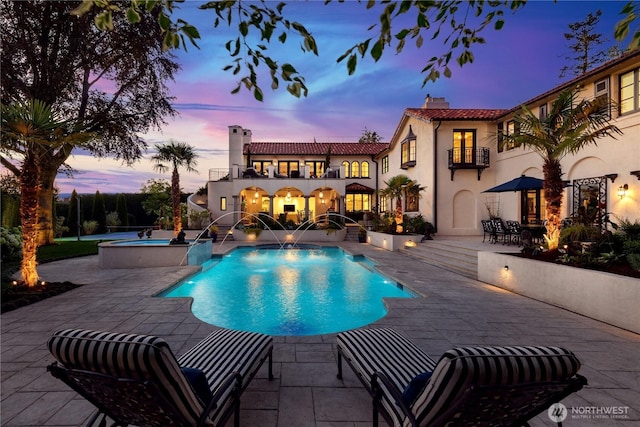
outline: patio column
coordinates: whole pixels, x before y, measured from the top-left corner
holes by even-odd
[[[269,195],[269,215],[273,218],[274,213],[273,212],[273,203],[274,195]]]

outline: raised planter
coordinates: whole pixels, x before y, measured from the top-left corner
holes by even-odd
[[[408,244],[419,243],[423,236],[421,235],[396,235],[371,231],[367,231],[367,243],[390,251],[397,251],[399,250]]]
[[[532,260],[506,254],[487,252],[478,252],[478,280],[547,303],[570,310],[579,314],[635,332],[640,334],[640,311],[638,307],[640,300],[640,280],[636,278]]]
[[[344,240],[346,233],[346,229],[326,231],[328,230],[262,230],[258,236],[253,233],[246,233],[245,231],[237,229],[233,231],[233,237],[235,241],[248,241],[289,243],[308,242],[338,242]]]

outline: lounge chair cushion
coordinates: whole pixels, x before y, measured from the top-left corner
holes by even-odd
[[[460,399],[460,395],[472,386],[493,385],[507,385],[565,380],[574,376],[580,368],[580,363],[572,352],[558,347],[542,347],[512,346],[510,347],[467,347],[452,349],[443,354],[437,365],[429,382],[411,406],[412,411],[421,425],[431,425],[433,420],[445,412],[456,400]],[[535,407],[535,402],[531,400],[530,405]]]
[[[378,371],[384,373],[400,392],[405,389],[418,374],[435,370],[436,363],[408,339],[393,329],[389,328],[372,328],[370,329],[357,329],[339,333],[337,337],[337,342],[343,356],[348,360],[354,371],[371,392],[373,386],[370,381]],[[391,394],[385,388],[384,384],[377,384],[383,390],[382,403],[388,413],[393,414],[396,419],[404,418]]]
[[[246,381],[242,385],[242,391],[246,388],[249,379],[254,375],[273,347],[273,338],[264,334],[226,329],[218,329],[197,344],[186,353],[178,358],[180,366],[195,368],[203,371],[207,377],[210,389],[215,393],[218,388],[225,378],[219,373],[224,372],[236,372]],[[211,351],[217,348],[223,349],[225,351]]]
[[[237,394],[244,390],[255,373],[273,348],[273,339],[268,335],[224,329],[215,330],[177,360],[165,340],[152,336],[68,329],[55,333],[49,340],[49,350],[59,363],[69,368],[98,372],[116,377],[152,381],[159,386],[166,399],[174,403],[187,425],[196,425],[204,409],[203,401],[183,373],[182,368],[186,367],[202,371],[211,394],[216,395],[216,409],[209,414],[208,424],[218,425],[233,404],[232,394],[236,384],[222,388],[231,374],[237,373],[239,381]],[[150,424],[141,412],[139,425]],[[173,420],[168,418],[159,425],[173,425]],[[157,420],[162,414],[153,413],[153,419]],[[126,402],[129,407],[136,402]]]
[[[48,342],[49,350],[59,363],[69,368],[91,371],[122,378],[141,380],[150,380],[161,387],[163,392],[175,405],[182,415],[191,425],[195,425],[204,409],[202,404],[182,372],[166,341],[158,337],[151,336],[71,329],[56,332]],[[167,418],[166,425],[170,425],[173,421]],[[130,405],[136,402],[126,402]]]

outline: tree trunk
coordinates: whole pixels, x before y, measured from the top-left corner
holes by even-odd
[[[54,197],[53,192],[53,185],[44,176],[41,181],[43,185],[41,187],[38,192],[38,213],[37,236],[37,242],[38,246],[54,244],[55,233],[54,231],[53,208],[53,201]]]
[[[27,286],[31,287],[36,285],[38,281],[38,274],[36,269],[37,241],[38,209],[39,168],[32,154],[28,152],[24,161],[20,178],[21,202],[20,200],[21,221],[23,240],[23,256],[21,264],[21,276],[22,280]]]
[[[557,249],[559,244],[559,239],[561,219],[561,208],[563,196],[562,167],[559,160],[555,159],[546,159],[543,165],[545,202],[547,225],[547,234],[545,238],[547,242],[549,250]]]
[[[60,168],[68,158],[73,148],[73,144],[66,144],[52,152],[45,150],[39,151],[37,156],[38,160],[41,187],[38,191],[39,206],[37,240],[38,246],[53,244],[55,236],[53,212],[54,190],[55,179]]]
[[[171,190],[172,204],[174,227],[174,237],[178,238],[176,237],[182,228],[181,219],[180,198],[180,194],[179,175],[177,169],[178,168],[174,168],[172,174]]]

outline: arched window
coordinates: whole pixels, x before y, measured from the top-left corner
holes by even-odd
[[[369,178],[369,164],[367,161],[363,161],[362,163],[361,161],[361,167],[360,176],[363,178]]]
[[[343,161],[342,164],[343,168],[344,166],[345,173],[345,177],[350,177],[350,163],[347,161]]]
[[[360,166],[359,162],[355,161],[354,160],[351,164],[351,176],[352,178],[356,178],[359,177],[359,172],[360,174],[359,167]]]

